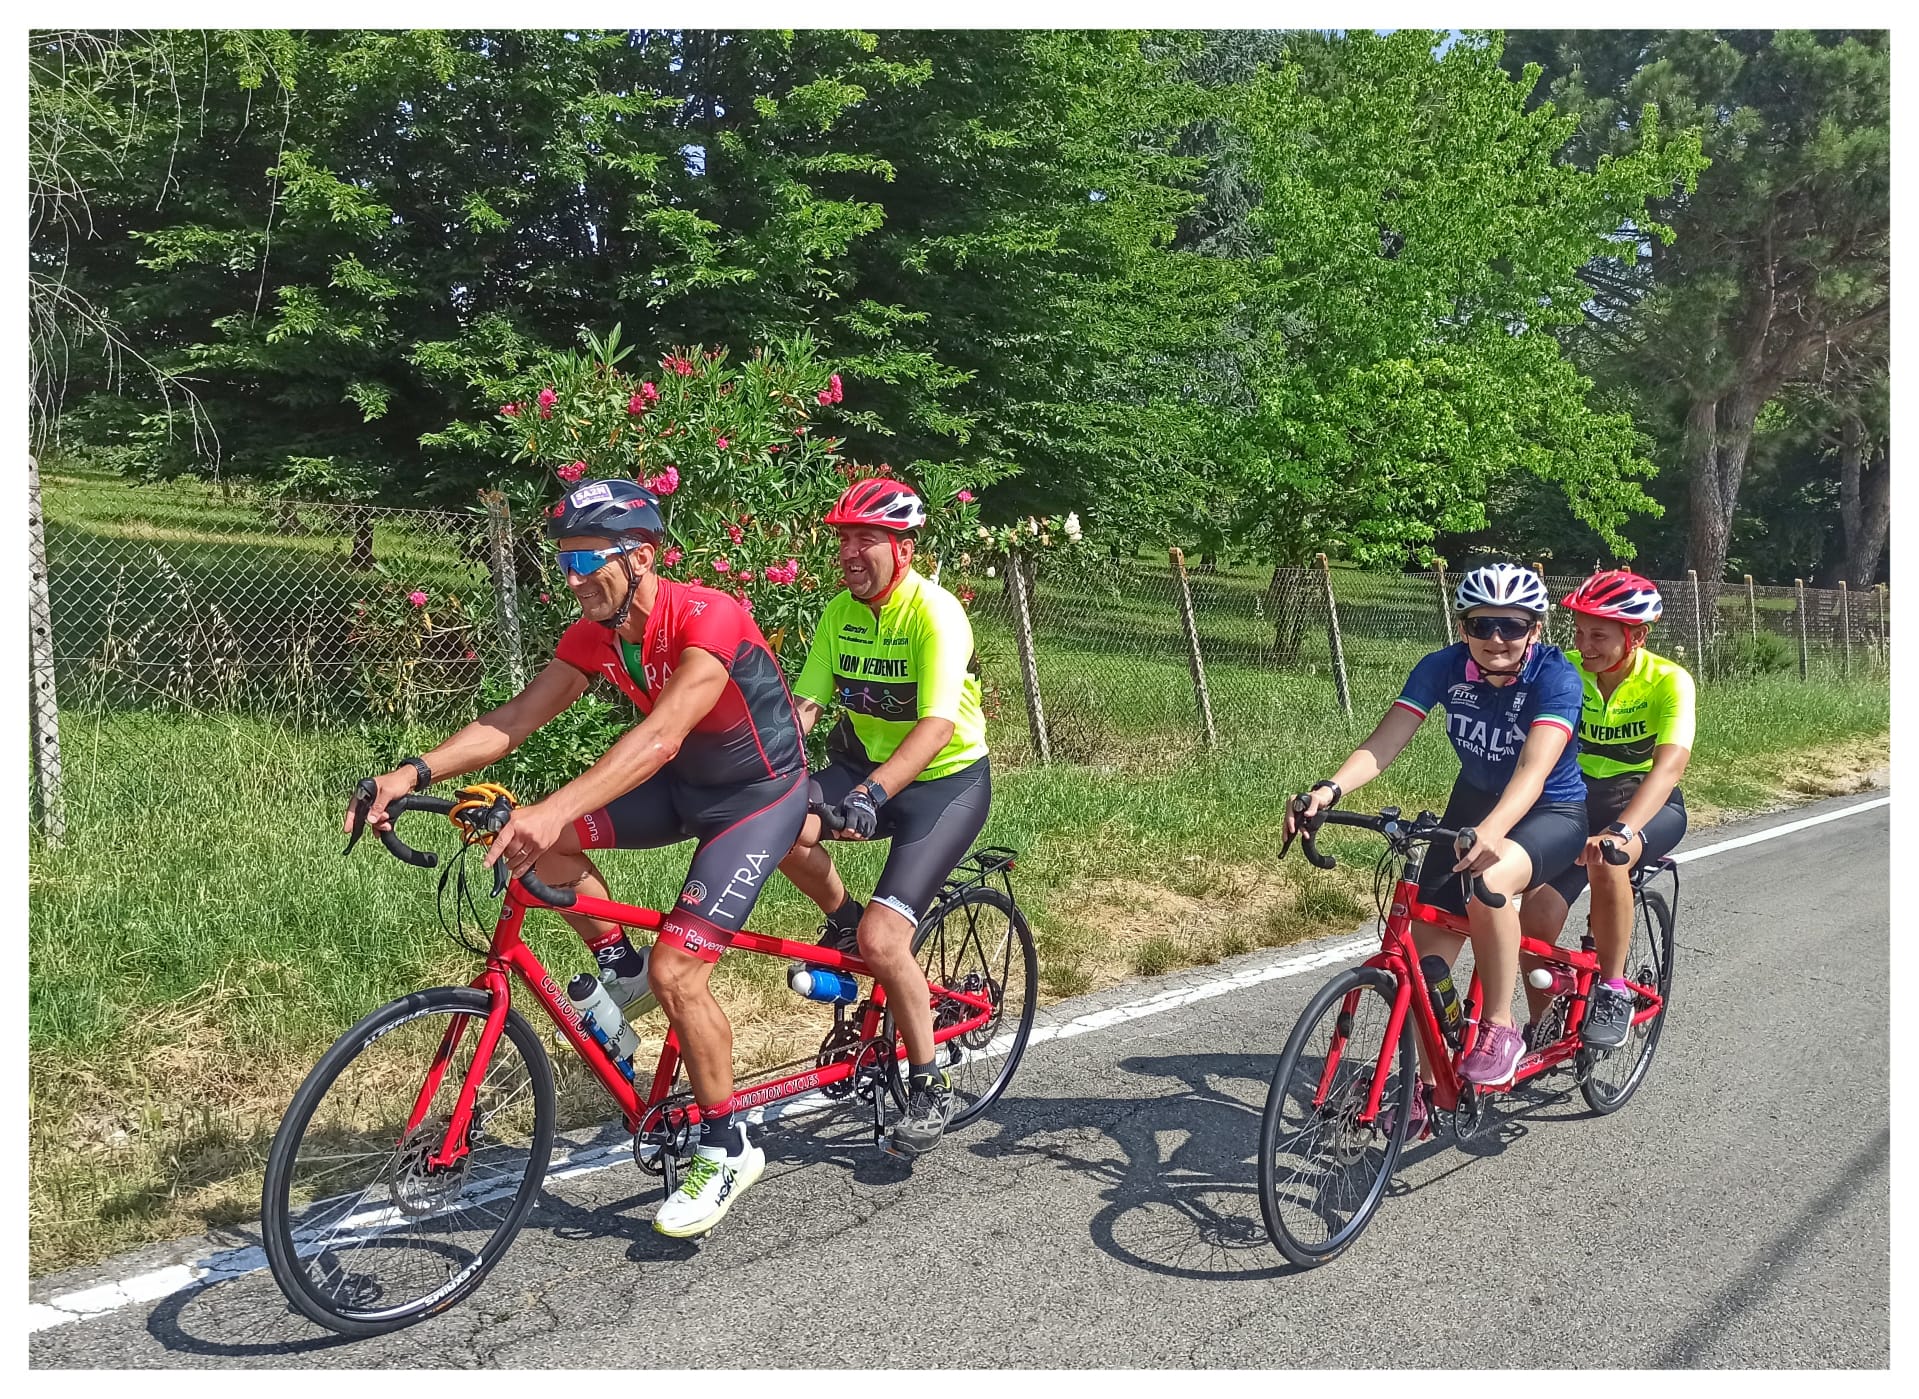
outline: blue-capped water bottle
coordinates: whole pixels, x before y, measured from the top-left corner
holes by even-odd
[[[828,1004],[850,1004],[858,998],[859,992],[857,980],[849,974],[828,968],[797,965],[789,970],[788,978],[789,986],[797,995]]]

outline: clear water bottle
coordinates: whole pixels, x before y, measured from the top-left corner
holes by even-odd
[[[1458,994],[1451,975],[1452,967],[1438,954],[1429,954],[1421,959],[1421,971],[1427,983],[1434,1012],[1439,1021],[1442,1032],[1449,1043],[1456,1047],[1460,1044],[1462,1010]]]
[[[571,978],[567,988],[568,998],[581,1014],[583,1029],[602,1046],[629,1080],[633,1077],[632,1058],[638,1046],[638,1035],[627,1022],[621,1009],[595,974],[583,972]]]
[[[1577,985],[1577,976],[1573,969],[1562,964],[1555,963],[1536,967],[1527,973],[1528,984],[1536,990],[1555,995],[1570,993]]]
[[[790,969],[788,975],[789,987],[797,994],[808,999],[831,1004],[850,1004],[858,998],[859,992],[857,980],[849,974],[833,969],[800,965]]]

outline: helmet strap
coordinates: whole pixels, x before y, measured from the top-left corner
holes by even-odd
[[[601,624],[610,630],[616,632],[624,625],[628,618],[637,594],[637,578],[630,559],[631,549],[630,545],[619,554],[623,572],[629,584],[628,593],[616,613],[609,619],[603,620]]]
[[[902,548],[903,536],[895,531],[891,533],[890,545],[894,569],[893,576],[886,586],[868,601],[868,605],[878,608],[882,607],[902,581],[907,567]]]

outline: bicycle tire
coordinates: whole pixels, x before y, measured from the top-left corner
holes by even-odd
[[[986,1112],[1009,1085],[1026,1049],[1037,1008],[1038,976],[1037,954],[1031,931],[1012,898],[999,889],[977,884],[967,886],[936,906],[917,927],[911,948],[931,983],[961,989],[969,978],[983,982],[975,990],[998,986],[994,1015],[983,1027],[940,1044],[938,1061],[953,1077],[956,1107],[946,1126],[949,1130],[965,1125]],[[888,1085],[897,1108],[905,1108],[904,1075],[897,1060]],[[1017,1018],[1010,1032],[1004,1027],[1011,1002],[1007,988],[1018,982]],[[1004,934],[988,924],[982,932],[982,915],[989,911],[1005,916]],[[986,1076],[963,1071],[989,1064],[998,1058],[1000,1067]],[[884,1033],[889,1041],[897,1030],[890,1008],[886,1014]],[[1005,956],[995,958],[986,945],[996,939]],[[960,916],[966,923],[949,935],[948,924]],[[1012,964],[1015,950],[1021,965],[1015,970]]]
[[[1644,1081],[1656,1051],[1670,1004],[1675,951],[1674,920],[1663,892],[1644,890],[1635,899],[1633,936],[1626,963],[1633,980],[1659,987],[1661,1008],[1651,1019],[1632,1028],[1624,1044],[1604,1054],[1582,1048],[1577,1055],[1578,1080],[1583,1097],[1594,1113],[1607,1116],[1623,1107]],[[1623,1065],[1623,1073],[1612,1072]]]
[[[1389,1052],[1384,1038],[1398,984],[1394,975],[1378,967],[1353,967],[1335,976],[1310,1001],[1289,1036],[1271,1080],[1260,1133],[1259,1187],[1261,1210],[1274,1245],[1292,1264],[1309,1269],[1336,1259],[1364,1229],[1383,1198],[1407,1135],[1409,1110],[1417,1073],[1411,1016],[1401,1025],[1398,1048],[1398,1081],[1382,1090],[1381,1115],[1393,1108],[1392,1129],[1382,1135],[1376,1122],[1362,1127],[1351,1119],[1363,1108],[1376,1067]],[[1339,1180],[1354,1173],[1307,1164],[1281,1180],[1281,1153],[1295,1157],[1309,1128],[1314,1146],[1323,1138],[1338,1166],[1365,1168],[1355,1179],[1352,1209],[1328,1223],[1324,1180]],[[1349,1056],[1362,1007],[1370,1026],[1377,1017],[1378,1043]],[[1336,1041],[1341,1055],[1323,1105],[1313,1105],[1326,1061]],[[1332,1026],[1323,1051],[1313,1056],[1316,1033],[1323,1022]],[[1286,1134],[1287,1106],[1297,1098],[1299,1126]],[[1302,1227],[1308,1218],[1325,1226],[1316,1238]],[[1309,1193],[1296,1193],[1296,1185],[1321,1178]],[[1358,997],[1350,1014],[1344,1004],[1350,995]]]
[[[346,1336],[367,1337],[401,1329],[452,1308],[479,1287],[515,1238],[543,1182],[554,1139],[556,1103],[551,1065],[537,1032],[511,1009],[482,1083],[473,1146],[456,1172],[434,1173],[419,1160],[422,1143],[437,1144],[446,1120],[439,1110],[456,1099],[490,1005],[489,994],[471,988],[443,987],[405,996],[368,1014],[328,1049],[297,1091],[274,1137],[262,1190],[262,1236],[273,1276],[290,1302],[308,1319]],[[448,1065],[422,1128],[409,1140],[399,1140],[433,1054],[456,1016],[465,1018],[456,1054]],[[372,1272],[352,1270],[389,1256],[403,1263],[415,1256],[437,1263],[442,1277],[420,1295],[395,1300]],[[477,1246],[463,1249],[452,1230],[465,1214],[511,1189],[507,1207],[491,1214]],[[351,1168],[326,1162],[374,1161],[388,1158],[371,1181],[352,1196],[321,1183]],[[397,1052],[398,1069],[384,1074],[366,1067],[366,1101],[354,1097],[359,1081],[348,1074],[382,1044]],[[526,1069],[523,1089],[508,1066],[495,1087],[509,1043]],[[409,1221],[417,1221],[411,1249],[397,1238]],[[329,1152],[303,1157],[301,1148],[311,1140]],[[357,1141],[368,1144],[363,1152],[339,1151]]]

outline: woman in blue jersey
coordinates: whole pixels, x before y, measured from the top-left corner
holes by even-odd
[[[1511,1010],[1519,966],[1520,918],[1511,896],[1554,878],[1579,855],[1586,838],[1585,788],[1571,740],[1580,719],[1581,677],[1560,649],[1540,641],[1549,601],[1541,580],[1527,568],[1503,563],[1474,568],[1461,579],[1453,602],[1462,640],[1423,658],[1376,729],[1330,778],[1317,783],[1308,794],[1307,819],[1378,776],[1401,753],[1431,711],[1441,706],[1461,768],[1442,819],[1447,828],[1475,827],[1479,839],[1453,866],[1429,856],[1422,879],[1422,901],[1467,916],[1485,998],[1481,1033],[1459,1072],[1472,1083],[1499,1084],[1510,1081],[1525,1046]],[[1451,964],[1463,946],[1460,937],[1420,923],[1413,932],[1420,955],[1438,954]],[[1464,895],[1473,874],[1508,901],[1496,910]],[[1414,1096],[1412,1132],[1423,1135],[1428,1094]]]

